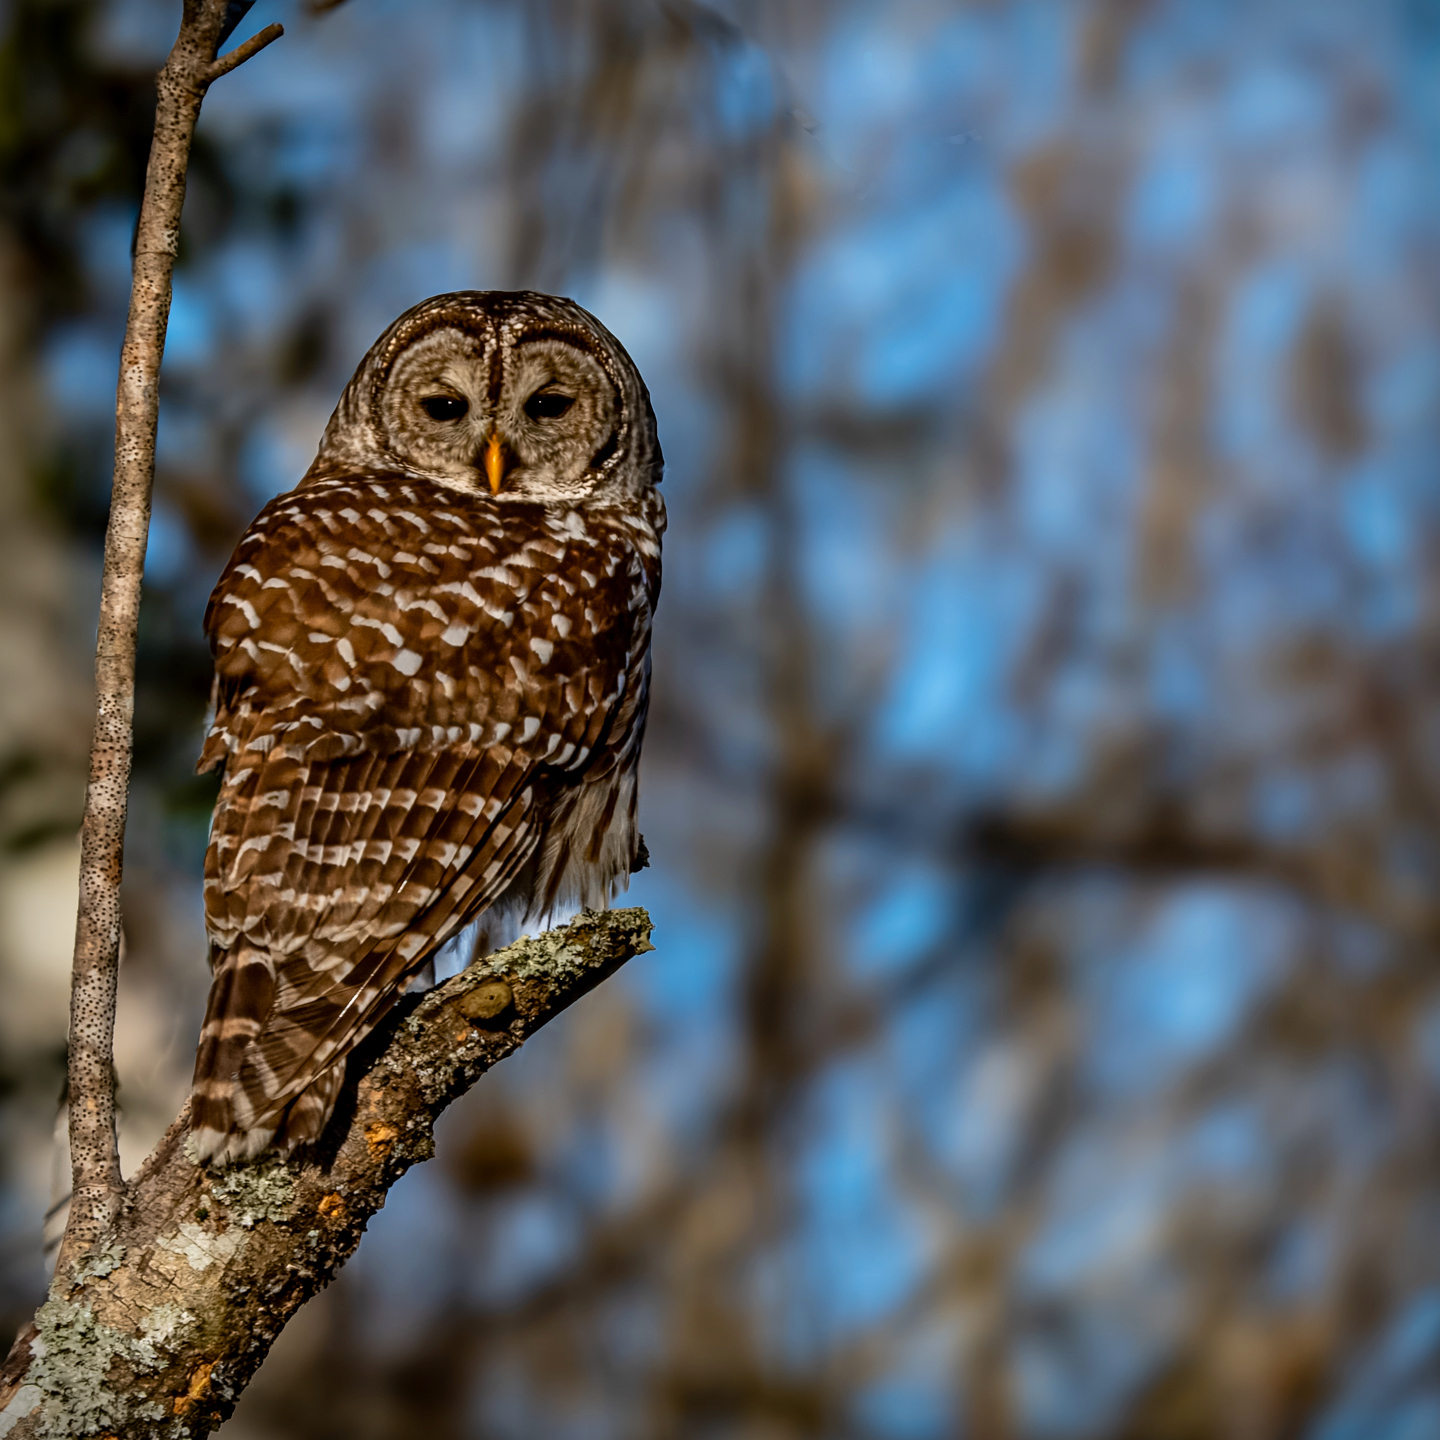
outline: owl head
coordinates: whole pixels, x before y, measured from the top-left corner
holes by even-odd
[[[533,292],[469,291],[435,296],[404,313],[375,342],[349,382],[329,422],[307,481],[340,471],[381,470],[432,480],[453,489],[509,501],[573,504],[588,500],[622,499],[660,483],[664,463],[647,388],[624,348],[598,320],[570,300]]]

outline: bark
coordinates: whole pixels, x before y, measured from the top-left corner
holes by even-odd
[[[283,33],[273,24],[217,62],[217,45],[249,7],[222,0],[185,0],[180,35],[157,79],[156,123],[137,230],[131,296],[117,389],[115,463],[106,540],[96,654],[96,714],[84,815],[69,1035],[69,1117],[73,1183],[70,1214],[57,1266],[62,1274],[106,1233],[123,1195],[115,1134],[112,1054],[121,925],[120,890],[133,726],[136,641],[153,484],[159,384],[191,140],[207,86]]]
[[[192,1437],[208,1434],[226,1418],[291,1314],[324,1286],[349,1256],[392,1185],[414,1164],[432,1156],[434,1120],[487,1069],[634,955],[649,950],[650,920],[642,909],[582,914],[566,928],[515,943],[424,996],[403,1002],[393,1020],[354,1056],[339,1109],[317,1152],[283,1159],[273,1155],[222,1171],[198,1165],[189,1156],[187,1106],[124,1191],[123,1205],[104,1242],[89,1252],[66,1280],[56,1279],[50,1298],[18,1338],[0,1373],[0,1440],[39,1436]]]

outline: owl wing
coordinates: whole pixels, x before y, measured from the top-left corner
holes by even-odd
[[[285,1145],[315,1137],[329,1114],[349,1050],[371,1029],[434,950],[502,894],[540,842],[555,793],[606,772],[643,720],[644,668],[657,575],[624,527],[460,498],[422,482],[369,477],[323,483],[280,498],[257,519],[216,589],[206,616],[217,668],[217,707],[200,765],[226,765],[206,859],[205,903],[216,968],[197,1061],[194,1121],[202,1150],[254,1153],[278,1130]]]

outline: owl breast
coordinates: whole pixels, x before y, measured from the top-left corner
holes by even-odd
[[[658,587],[659,539],[652,519],[611,512],[550,511],[541,506],[498,506],[478,496],[457,496],[434,483],[378,478],[321,481],[271,503],[243,537],[205,615],[221,690],[239,699],[247,716],[265,712],[267,735],[298,757],[330,759],[364,750],[427,748],[459,742],[517,747],[551,767],[580,772],[632,678],[630,661],[647,653],[650,614]],[[231,717],[218,712],[200,761],[205,769],[243,743]]]

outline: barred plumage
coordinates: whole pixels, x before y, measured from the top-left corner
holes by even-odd
[[[471,293],[437,298],[404,315],[375,345],[347,389],[306,480],[268,505],[247,532],[215,590],[205,620],[216,662],[216,706],[199,767],[225,766],[205,866],[205,904],[215,978],[197,1055],[192,1120],[201,1154],[223,1160],[316,1139],[336,1102],[347,1056],[443,943],[483,913],[498,940],[574,905],[604,906],[627,881],[637,853],[636,770],[647,709],[650,627],[659,585],[661,459],[645,387],[618,343],[579,307],[544,296]]]

